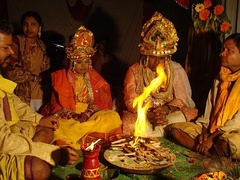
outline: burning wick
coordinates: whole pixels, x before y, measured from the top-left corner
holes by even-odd
[[[102,139],[99,139],[94,142],[92,142],[88,147],[87,146],[85,150],[88,151],[90,151],[94,149],[94,145],[100,141]]]

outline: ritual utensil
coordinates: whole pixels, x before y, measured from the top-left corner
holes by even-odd
[[[118,167],[122,170],[128,173],[139,174],[152,174],[160,171],[172,166],[176,159],[175,154],[171,152],[169,148],[164,148],[166,147],[161,146],[161,142],[156,138],[152,137],[141,137],[139,142],[132,147],[132,144],[134,137],[123,137],[122,139],[115,141],[111,142],[111,147],[104,152],[104,158],[111,164]]]
[[[93,150],[95,144],[96,144],[102,139],[100,139],[96,140],[96,141],[91,143],[88,147],[87,146],[85,150],[87,151],[92,150]]]
[[[99,140],[97,140],[97,141],[90,144],[91,143],[85,143],[81,148],[83,155],[83,160],[81,178],[83,180],[100,180],[100,165],[99,160],[98,158],[101,147],[100,145],[96,144]]]

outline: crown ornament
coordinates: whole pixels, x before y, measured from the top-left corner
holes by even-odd
[[[80,26],[76,32],[75,33],[73,38],[69,44],[67,45],[66,50],[65,49],[68,58],[72,59],[89,58],[93,56],[97,49],[93,48],[94,44],[94,36],[92,32],[84,27],[85,26]]]
[[[157,56],[159,57],[174,54],[177,50],[177,46],[179,38],[178,38],[176,30],[172,22],[162,16],[162,14],[158,12],[155,12],[151,19],[144,24],[141,34],[142,39],[142,43],[138,46],[140,46],[140,53],[144,55],[148,55]]]

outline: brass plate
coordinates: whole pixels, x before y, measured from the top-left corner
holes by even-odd
[[[111,164],[120,168],[124,171],[128,173],[139,174],[152,174],[160,171],[169,167],[176,161],[176,157],[174,153],[169,153],[168,160],[164,161],[163,161],[162,165],[151,165],[146,163],[138,163],[132,159],[127,157],[126,157],[122,160],[118,158],[119,156],[123,155],[123,152],[120,150],[106,150],[104,153],[104,158]]]

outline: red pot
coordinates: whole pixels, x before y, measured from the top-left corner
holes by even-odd
[[[83,155],[83,159],[82,172],[81,179],[84,180],[100,180],[100,165],[99,160],[98,158],[101,147],[101,146],[97,144],[95,145],[94,146],[93,150],[87,151],[88,150],[84,150],[92,143],[85,143],[81,148]]]

